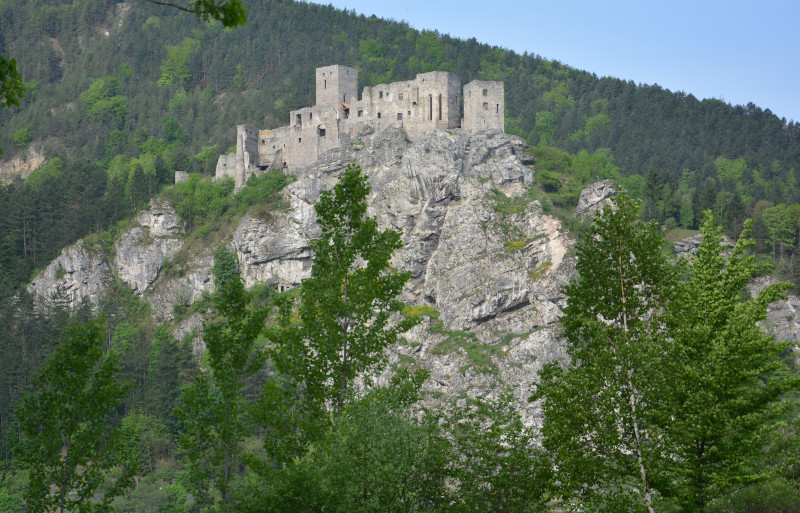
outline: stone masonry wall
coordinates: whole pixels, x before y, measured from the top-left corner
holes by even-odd
[[[460,77],[450,72],[438,71],[419,74],[412,80],[383,84],[363,88],[361,100],[357,98],[357,69],[339,65],[332,65],[316,69],[316,105],[291,111],[289,125],[272,130],[258,130],[246,125],[237,126],[236,156],[221,155],[217,165],[216,177],[233,176],[238,191],[250,175],[273,169],[297,169],[314,164],[324,152],[341,146],[341,138],[345,135],[355,139],[366,125],[378,131],[401,127],[410,138],[417,138],[438,129],[460,129],[472,133],[484,130],[504,130],[504,91],[502,82],[474,81],[463,87],[463,97]],[[463,100],[463,120],[461,109]]]

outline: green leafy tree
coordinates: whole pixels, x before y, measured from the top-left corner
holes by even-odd
[[[461,512],[522,512],[545,511],[548,486],[551,479],[551,470],[543,451],[534,448],[534,434],[523,425],[518,412],[513,407],[513,397],[502,396],[498,400],[492,401],[479,400],[476,404],[469,404],[450,413],[446,424],[453,446],[446,465],[448,475],[458,484],[455,491],[451,510]]]
[[[390,264],[393,252],[402,247],[400,233],[394,230],[379,231],[376,218],[366,217],[369,184],[358,166],[349,165],[332,191],[323,191],[315,207],[322,236],[310,243],[314,259],[310,278],[303,281],[300,291],[299,323],[291,326],[287,323],[282,336],[282,345],[276,359],[279,370],[303,382],[310,398],[318,402],[331,401],[336,414],[344,407],[352,381],[370,369],[383,358],[383,351],[396,341],[399,334],[409,329],[418,321],[400,316],[403,306],[396,298],[410,277],[410,273],[393,271]],[[283,308],[283,316],[291,315],[290,310]]]
[[[203,336],[208,357],[209,371],[198,375],[193,384],[184,390],[176,415],[183,420],[185,430],[179,442],[185,452],[189,474],[198,501],[205,505],[217,504],[222,511],[231,511],[234,505],[230,486],[241,464],[242,441],[249,432],[249,424],[246,413],[247,405],[242,393],[245,380],[263,368],[265,359],[256,346],[257,338],[263,332],[268,310],[249,308],[250,298],[238,275],[227,276],[232,252],[218,250],[215,254],[215,281],[218,289],[214,296],[214,304],[219,320],[204,324]]]
[[[730,255],[724,255],[720,227],[716,226],[710,211],[706,211],[701,231],[703,237],[697,253],[692,259],[683,301],[675,312],[677,328],[672,332],[675,342],[672,359],[681,365],[671,387],[674,412],[670,422],[676,464],[677,490],[682,512],[707,512],[713,500],[722,497],[745,484],[769,477],[769,470],[755,467],[772,437],[778,433],[779,422],[790,410],[791,406],[784,393],[798,387],[798,377],[790,373],[780,357],[788,344],[776,342],[762,331],[758,324],[765,318],[767,305],[778,299],[789,284],[774,284],[763,289],[755,299],[743,299],[742,291],[759,270],[754,257],[745,251],[755,243],[749,237],[752,222],[746,222],[744,231]]]
[[[130,436],[123,436],[120,429],[109,429],[108,420],[133,385],[116,379],[119,368],[118,356],[104,349],[105,328],[102,322],[95,321],[84,324],[75,323],[70,326],[64,339],[47,362],[42,366],[34,380],[35,390],[25,397],[16,409],[23,437],[17,449],[17,457],[29,470],[29,482],[24,499],[29,512],[63,511],[107,511],[112,500],[125,492],[130,485],[137,470],[137,452],[123,442]],[[97,499],[96,494],[102,491],[101,499]]]
[[[668,413],[667,392],[670,385],[668,364],[663,357],[669,346],[661,329],[663,309],[676,289],[673,270],[661,254],[662,240],[655,224],[638,221],[638,204],[623,193],[616,198],[615,210],[608,206],[595,219],[590,232],[578,245],[578,275],[564,290],[569,299],[562,320],[571,362],[564,367],[555,362],[544,367],[534,398],[542,398],[545,420],[542,430],[543,443],[554,459],[556,490],[570,504],[589,504],[618,511],[656,511],[653,491],[661,480],[668,480],[668,458],[663,446]]]
[[[785,204],[780,204],[772,207],[764,209],[761,216],[768,236],[772,244],[773,254],[773,258],[777,257],[776,249],[781,248],[780,257],[783,258],[786,249],[792,250],[796,239],[795,228],[795,224]]]
[[[247,20],[246,18],[247,10],[243,5],[242,0],[187,0],[182,3],[176,3],[158,0],[147,0],[155,5],[162,5],[176,8],[188,12],[192,12],[202,21],[208,21],[214,19],[220,21],[224,27],[233,27],[246,24]]]
[[[24,95],[26,89],[21,76],[17,70],[17,63],[15,59],[0,54],[0,106],[7,107],[14,105],[19,106],[20,102],[20,98]],[[2,154],[2,149],[0,149],[0,154]]]
[[[335,429],[329,429],[314,447],[292,462],[269,473],[271,486],[265,496],[252,495],[256,499],[242,511],[301,511],[364,512],[380,511],[395,512],[420,511],[425,505],[432,506],[446,495],[445,481],[448,446],[436,416],[428,414],[418,418],[408,410],[419,398],[420,387],[428,373],[400,371],[389,386],[373,388],[363,397],[348,403],[337,418]]]
[[[273,461],[287,462],[302,454],[308,445],[324,436],[332,420],[327,409],[331,405],[335,416],[340,415],[349,399],[353,380],[371,370],[383,357],[385,349],[397,340],[398,335],[419,322],[419,317],[399,315],[404,305],[396,300],[409,277],[409,273],[398,273],[391,268],[390,261],[394,251],[401,247],[400,234],[393,230],[380,231],[374,218],[366,217],[366,200],[369,188],[366,178],[358,167],[350,165],[332,191],[323,191],[315,207],[322,232],[320,238],[311,242],[314,259],[310,278],[303,281],[299,289],[299,308],[295,310],[295,293],[277,298],[277,327],[270,337],[277,343],[272,359],[278,376],[266,382],[254,414],[266,432],[265,447]]]
[[[30,128],[26,127],[14,133],[13,139],[17,147],[25,147],[29,145],[32,140],[32,134]]]

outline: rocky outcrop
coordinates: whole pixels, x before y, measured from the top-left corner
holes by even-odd
[[[0,183],[10,182],[15,177],[19,177],[25,179],[35,170],[44,164],[46,161],[41,148],[35,145],[31,145],[23,152],[7,160],[0,161]]]
[[[565,356],[555,329],[565,302],[561,289],[574,272],[573,258],[567,255],[572,244],[557,219],[544,213],[540,204],[527,193],[535,174],[518,157],[525,154],[524,140],[498,132],[469,133],[439,130],[410,141],[399,128],[375,133],[370,129],[321,156],[314,165],[294,171],[297,179],[283,190],[289,208],[264,217],[246,214],[226,242],[236,253],[246,285],[293,286],[309,275],[312,259],[308,242],[318,235],[314,206],[322,190],[333,188],[341,171],[351,162],[359,164],[371,183],[368,214],[377,218],[380,227],[401,230],[405,247],[394,255],[393,266],[412,275],[401,299],[412,304],[427,304],[439,310],[439,320],[417,327],[406,335],[407,344],[396,347],[389,358],[427,368],[431,372],[430,389],[454,397],[494,394],[501,383],[515,390],[529,422],[536,423],[538,407],[527,403],[528,389],[542,363]],[[150,303],[159,322],[172,319],[175,305],[189,305],[214,287],[211,272],[214,246],[219,243],[184,242],[180,224],[172,208],[163,200],[154,202],[136,217],[138,225],[125,232],[116,243],[113,268],[121,279]],[[183,336],[201,324],[197,315],[182,320],[174,333]]]
[[[618,191],[612,180],[603,180],[587,187],[581,192],[576,210],[576,215],[585,219],[589,218],[597,212],[602,210],[606,205],[613,205],[613,197],[617,195]]]
[[[137,294],[142,295],[150,284],[155,281],[165,261],[177,254],[183,244],[182,239],[152,237],[146,228],[136,227],[124,233],[115,244],[116,255],[114,262],[118,276],[125,283]]]
[[[176,212],[165,200],[157,198],[151,201],[148,209],[141,211],[136,217],[136,221],[142,226],[133,228],[123,233],[115,244],[115,255],[114,262],[118,277],[136,293],[140,295],[155,281],[166,261],[174,257],[183,246],[183,229]]]
[[[71,308],[78,308],[82,302],[87,301],[96,306],[113,278],[110,267],[106,259],[106,255],[100,251],[87,248],[83,241],[79,241],[73,245],[68,247],[37,276],[28,287],[28,291],[38,296],[39,300],[47,301],[52,300]]]
[[[138,213],[135,220],[143,227],[147,228],[151,236],[156,237],[174,237],[182,235],[184,231],[183,225],[179,218],[177,213],[167,200],[162,198],[153,198],[150,202],[148,208]]]
[[[673,251],[680,257],[685,258],[691,255],[695,255],[702,240],[701,234],[697,234],[673,243]],[[720,244],[724,249],[725,252],[733,249],[734,245],[727,237],[723,235]]]

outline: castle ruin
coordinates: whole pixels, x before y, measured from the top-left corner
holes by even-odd
[[[460,77],[450,72],[437,71],[419,74],[412,80],[364,87],[360,101],[357,96],[358,73],[356,69],[340,65],[331,65],[316,69],[316,105],[291,111],[289,125],[271,130],[259,130],[247,125],[237,125],[236,154],[220,155],[217,165],[215,179],[230,176],[235,179],[236,190],[240,189],[251,174],[259,174],[271,169],[297,169],[314,163],[323,152],[340,146],[343,135],[353,139],[366,124],[380,130],[390,127],[401,127],[411,138],[439,129],[460,129],[469,132],[494,129],[504,131],[504,82],[475,80],[465,85],[462,90]]]

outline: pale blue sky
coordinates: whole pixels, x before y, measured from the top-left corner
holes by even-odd
[[[699,98],[717,98],[735,105],[751,102],[788,120],[800,121],[800,0],[672,0],[668,1],[630,0],[500,0],[488,1],[466,0],[327,0],[331,5],[364,14],[406,21],[414,28],[435,30],[463,39],[474,37],[480,42],[500,46],[521,53],[525,51],[603,76],[611,76],[646,84],[657,84],[673,91],[683,91]]]

